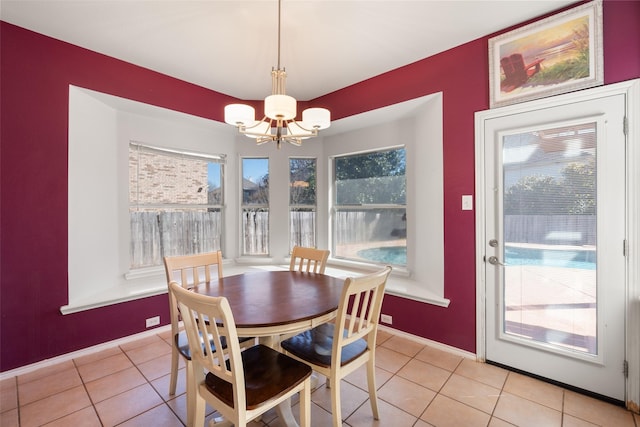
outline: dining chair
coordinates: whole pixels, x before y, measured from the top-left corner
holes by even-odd
[[[329,257],[330,251],[307,247],[295,246],[292,251],[290,265],[290,271],[303,271],[324,274],[328,257]]]
[[[375,355],[377,330],[386,281],[392,269],[388,266],[382,270],[356,278],[350,277],[346,279],[339,304],[335,323],[325,323],[281,342],[281,347],[286,354],[309,365],[313,370],[327,377],[327,385],[331,390],[331,403],[334,427],[342,426],[340,391],[340,380],[361,366],[366,364],[369,397],[374,419],[379,419],[375,378]]]
[[[167,284],[173,281],[180,283],[183,288],[188,289],[201,283],[209,282],[212,278],[217,279],[223,278],[222,255],[221,251],[211,252],[191,255],[171,256],[164,257],[164,261]],[[169,303],[171,323],[171,329],[173,340],[171,360],[171,368],[169,390],[169,395],[175,395],[177,382],[179,359],[180,355],[184,358],[187,375],[187,390],[190,386],[189,381],[191,367],[191,354],[186,333],[180,330],[180,316],[176,302],[169,291]],[[255,344],[255,338],[244,337],[239,339],[241,348],[246,348]],[[188,397],[187,406],[194,404]]]
[[[300,427],[310,427],[311,393],[310,375],[312,371],[309,366],[262,344],[241,351],[234,319],[228,300],[224,297],[214,297],[195,293],[185,289],[176,282],[170,282],[169,287],[182,316],[191,353],[193,368],[189,374],[195,387],[186,391],[194,394],[195,405],[190,409],[194,426],[203,427],[207,403],[217,410],[227,421],[237,427],[242,426],[300,392]],[[211,338],[202,340],[203,335]]]

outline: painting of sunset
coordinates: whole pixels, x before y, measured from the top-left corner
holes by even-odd
[[[601,33],[598,26],[601,16],[595,8],[602,5],[596,2],[541,21],[490,39],[490,68],[492,104],[511,103],[566,92],[580,88],[594,86],[602,83],[601,59]]]

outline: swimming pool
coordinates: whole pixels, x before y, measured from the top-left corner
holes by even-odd
[[[381,247],[365,249],[358,251],[357,255],[361,258],[375,262],[384,263],[395,265],[406,265],[406,247],[402,246],[392,246],[388,247]]]
[[[508,266],[520,266],[527,265],[557,267],[596,270],[596,254],[595,250],[582,249],[571,250],[565,249],[531,248],[508,246],[505,249],[505,264]],[[357,254],[360,258],[380,263],[385,263],[395,265],[406,265],[406,247],[402,246],[394,246],[390,247],[381,247],[365,249],[358,251]]]
[[[529,248],[510,246],[505,246],[505,264],[508,266],[516,266],[529,265],[583,269],[592,270],[596,270],[596,251],[587,249],[565,249]]]

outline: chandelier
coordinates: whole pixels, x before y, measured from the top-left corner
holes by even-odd
[[[303,139],[317,136],[320,130],[330,127],[330,111],[324,108],[307,108],[302,113],[302,121],[294,120],[297,114],[296,99],[287,95],[285,90],[286,76],[285,69],[280,67],[281,9],[281,0],[278,0],[278,36],[277,69],[272,68],[271,74],[272,78],[272,94],[266,97],[264,101],[264,116],[260,121],[255,121],[255,110],[252,106],[244,104],[232,104],[226,105],[224,111],[225,115],[224,119],[226,123],[236,126],[241,134],[256,139],[256,143],[260,145],[269,142],[276,142],[278,150],[282,141],[298,146],[301,145]]]

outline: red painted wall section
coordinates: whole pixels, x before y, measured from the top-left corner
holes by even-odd
[[[603,8],[603,25],[604,29],[603,44],[605,77],[605,84],[610,84],[640,77],[640,1],[636,0],[628,1],[605,1]]]
[[[145,325],[130,319],[144,319],[160,313],[165,320],[168,314],[167,296],[163,295],[64,316],[59,313],[59,307],[67,303],[67,162],[68,84],[75,85],[215,120],[222,121],[224,106],[234,98],[28,31],[2,21],[0,25],[0,180],[0,372],[145,330]],[[471,352],[475,351],[475,223],[473,211],[460,211],[461,194],[474,194],[474,112],[488,108],[488,73],[487,38],[483,38],[313,100],[309,104],[330,108],[336,119],[437,92],[443,92],[444,122],[445,295],[452,303],[447,309],[392,296],[386,296],[383,310],[394,317],[395,328]],[[605,82],[611,83],[640,77],[640,1],[604,1]]]

